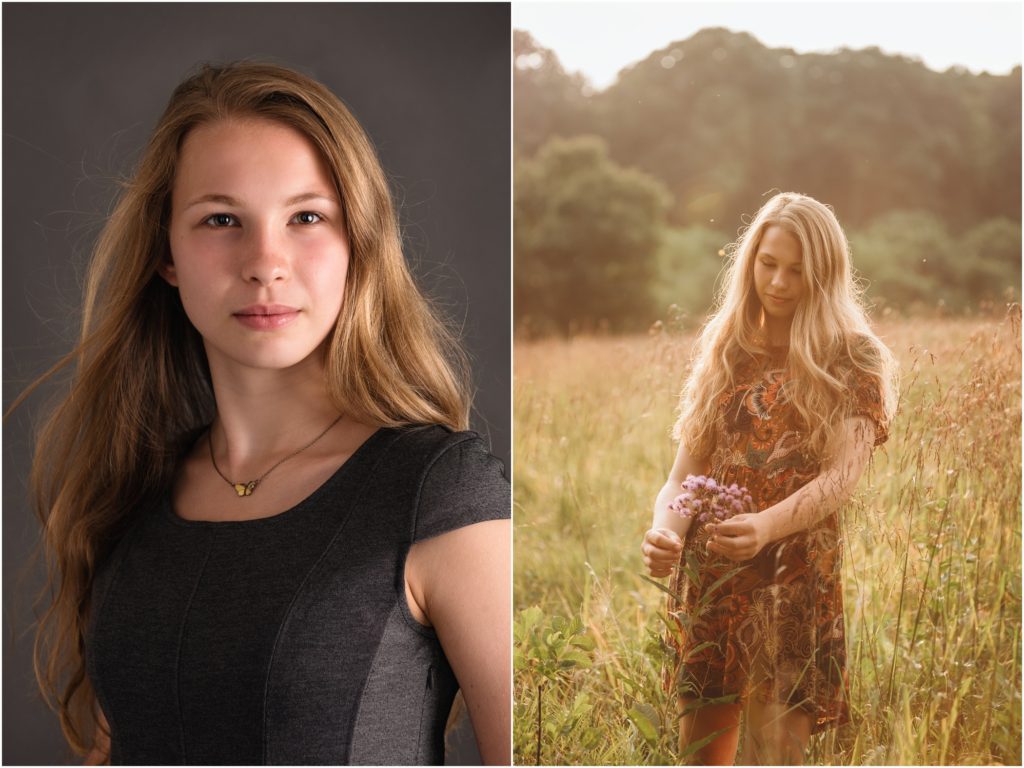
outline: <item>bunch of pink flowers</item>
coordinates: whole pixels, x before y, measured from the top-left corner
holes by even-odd
[[[718,483],[713,477],[688,475],[681,485],[683,491],[668,505],[670,509],[684,518],[694,518],[701,523],[726,520],[738,514],[754,511],[753,501],[747,489],[734,483],[728,487]]]

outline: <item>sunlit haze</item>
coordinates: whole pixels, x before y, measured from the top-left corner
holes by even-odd
[[[554,50],[566,71],[582,73],[599,90],[611,85],[620,70],[668,44],[689,38],[703,27],[721,27],[750,33],[769,48],[791,48],[800,53],[832,51],[844,47],[857,49],[875,46],[885,52],[917,58],[933,69],[944,70],[954,65],[973,71],[1004,75],[1021,62],[1022,5],[1018,2],[960,3],[924,2],[729,2],[701,3],[513,2],[513,27],[529,31],[541,46]]]

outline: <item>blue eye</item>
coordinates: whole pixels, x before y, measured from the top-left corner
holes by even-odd
[[[296,214],[292,219],[298,223],[306,225],[318,223],[323,220],[322,214],[308,211],[304,211]]]
[[[224,228],[238,225],[237,221],[233,215],[222,213],[215,213],[205,219],[204,224],[214,228]]]

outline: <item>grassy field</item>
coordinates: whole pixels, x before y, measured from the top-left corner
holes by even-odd
[[[887,444],[875,452],[872,466],[843,515],[847,533],[844,581],[853,722],[813,739],[808,761],[820,764],[1021,764],[1021,350],[1019,308],[1004,319],[894,321],[877,327],[902,364],[901,405]],[[660,688],[664,595],[644,579],[638,544],[649,524],[652,498],[666,477],[675,452],[669,433],[692,338],[661,333],[633,338],[585,338],[517,343],[515,354],[515,596],[516,614],[515,759],[519,764],[672,764],[686,761],[677,753],[675,707]]]

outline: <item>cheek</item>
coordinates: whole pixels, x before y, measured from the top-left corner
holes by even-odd
[[[753,274],[755,286],[760,291],[766,282],[767,282],[764,269],[759,266],[755,266]]]
[[[198,236],[176,234],[172,231],[169,238],[170,254],[178,280],[204,283],[212,278],[220,265],[230,256],[223,239],[218,240]]]
[[[348,262],[347,254],[341,253],[331,250],[324,251],[306,251],[301,260],[301,267],[306,275],[307,279],[314,279],[320,281],[333,281],[344,277],[347,272]]]
[[[304,282],[322,296],[323,300],[336,301],[340,306],[342,294],[347,278],[350,257],[347,247],[334,240],[325,240],[317,243],[308,243],[301,260]]]

